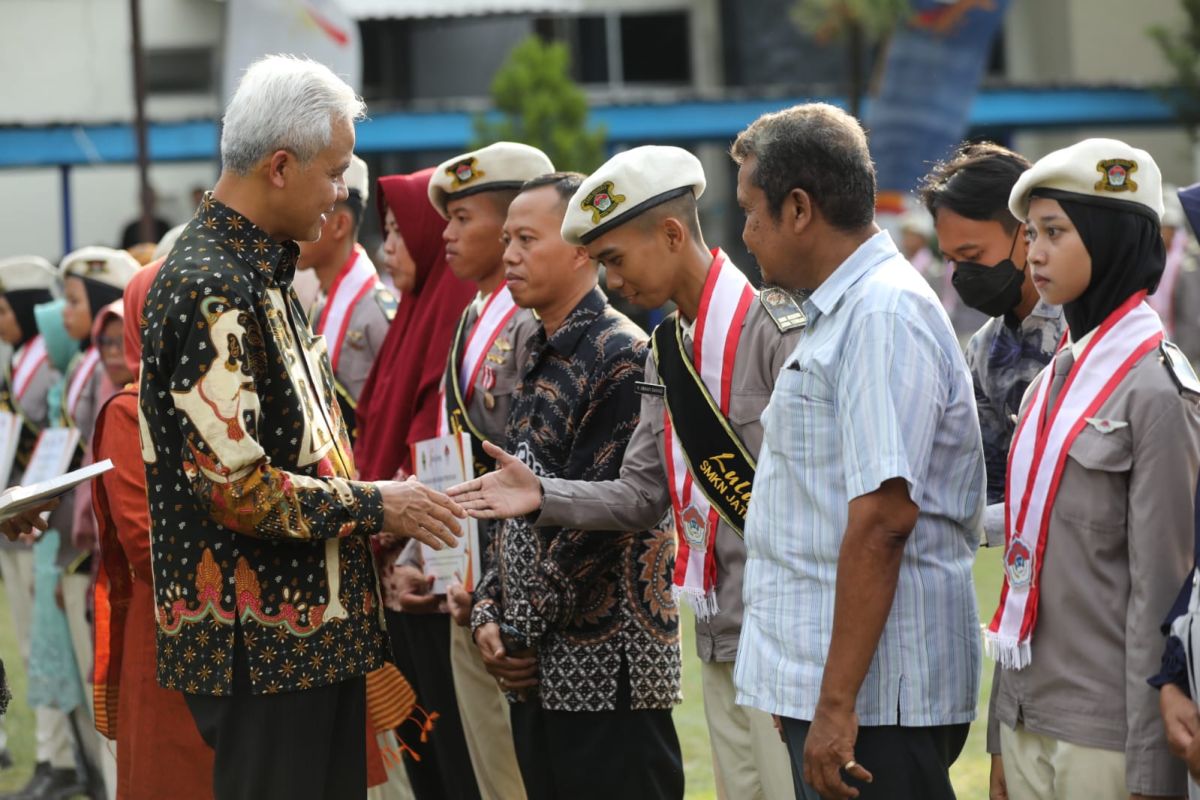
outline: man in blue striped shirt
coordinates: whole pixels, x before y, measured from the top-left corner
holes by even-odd
[[[747,217],[743,237],[768,281],[794,291],[811,291],[803,304],[808,326],[780,375],[763,418],[764,435],[746,527],[745,615],[735,677],[739,703],[776,714],[792,755],[798,797],[953,799],[948,770],[964,743],[976,707],[980,668],[980,638],[971,570],[984,503],[984,462],[971,378],[948,319],[933,291],[874,222],[875,176],[864,133],[856,120],[830,105],[810,104],[763,116],[739,136],[731,152],[739,165],[738,200]]]

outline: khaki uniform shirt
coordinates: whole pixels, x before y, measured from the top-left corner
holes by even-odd
[[[397,308],[397,301],[390,291],[378,280],[373,289],[362,297],[351,311],[344,339],[336,356],[337,363],[334,373],[341,400],[350,400],[351,408],[355,407],[376,356],[382,345]],[[315,330],[324,308],[327,298],[322,297],[315,305],[310,316],[312,326]],[[332,362],[335,356],[336,332],[326,331],[325,335]]]
[[[20,485],[21,477],[31,455],[39,433],[46,427],[49,420],[48,394],[53,385],[62,378],[48,359],[36,369],[20,399],[14,402],[11,392],[12,367],[10,363],[5,383],[0,393],[0,410],[16,412],[22,419],[22,429],[18,448],[10,474],[8,486]],[[56,527],[63,524],[69,525],[71,517],[71,503],[60,501],[60,506],[50,515]],[[0,549],[16,550],[30,548],[27,544],[9,541],[4,537],[0,537]],[[69,500],[70,492],[62,499]],[[66,506],[65,516],[61,510]]]
[[[639,424],[626,451],[618,481],[587,482],[542,478],[545,502],[535,524],[599,530],[640,530],[654,527],[670,509],[664,433],[664,399],[659,395],[643,394]],[[734,365],[729,422],[751,456],[757,456],[762,440],[761,415],[768,403],[777,376],[798,342],[802,327],[782,333],[761,303],[754,303],[747,314]],[[717,568],[716,589],[719,612],[707,621],[696,619],[696,641],[698,656],[705,661],[735,661],[743,611],[742,576],[746,555],[744,540],[737,532],[721,520],[714,541]],[[660,383],[660,378],[651,355],[645,366],[645,382]],[[685,344],[691,353],[691,338],[685,334]]]
[[[1071,446],[1051,515],[1039,581],[1038,617],[1031,641],[1032,662],[1022,670],[997,669],[990,716],[1013,729],[1021,722],[1028,731],[1083,746],[1126,753],[1127,791],[1155,795],[1184,795],[1185,766],[1167,750],[1157,692],[1146,681],[1157,672],[1164,641],[1159,628],[1193,562],[1194,494],[1200,455],[1200,395],[1181,391],[1155,348],[1138,361],[1093,418],[1123,423],[1105,432],[1086,424]],[[1021,406],[1023,414],[1046,372],[1032,383]],[[989,732],[989,750],[994,751],[998,730],[993,723]]]

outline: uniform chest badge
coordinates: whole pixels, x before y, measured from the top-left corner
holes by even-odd
[[[1124,159],[1109,159],[1098,162],[1097,169],[1102,175],[1093,188],[1097,191],[1116,192],[1137,191],[1138,185],[1132,178],[1132,173],[1139,169],[1135,161]]]
[[[365,334],[362,330],[348,330],[346,334],[345,341],[346,345],[356,350],[361,350],[365,349],[367,344]]]
[[[1021,587],[1026,586],[1031,582],[1033,571],[1033,556],[1027,545],[1018,538],[1013,537],[1008,546],[1005,553],[1005,569],[1010,587]]]
[[[581,208],[586,211],[591,209],[593,226],[599,223],[602,219],[614,211],[616,207],[627,200],[625,196],[614,192],[613,182],[605,181],[595,188],[581,203]]]

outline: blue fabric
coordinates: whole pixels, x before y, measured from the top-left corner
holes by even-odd
[[[69,712],[84,702],[84,695],[66,617],[57,604],[55,594],[61,575],[61,570],[56,564],[60,535],[56,529],[48,529],[38,540],[33,547],[35,566],[35,589],[31,624],[28,687],[28,702],[31,707],[50,707]]]
[[[735,675],[738,703],[800,720],[812,720],[832,631],[837,567],[851,499],[873,492],[889,479],[902,478],[921,513],[904,551],[893,608],[857,700],[861,725],[931,726],[968,722],[974,718],[980,678],[981,640],[971,572],[984,504],[984,462],[971,378],[946,313],[921,275],[900,255],[887,233],[879,233],[863,245],[803,302],[809,325],[782,371],[763,416],[764,434],[746,527],[745,611]]]

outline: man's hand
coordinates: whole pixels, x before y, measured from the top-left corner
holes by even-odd
[[[470,618],[472,607],[472,597],[459,582],[448,585],[446,597],[448,609],[453,619],[459,626],[466,627],[470,624]]]
[[[381,492],[384,511],[382,533],[416,539],[436,550],[440,550],[445,546],[455,546],[462,533],[456,517],[462,518],[467,516],[460,506],[444,494],[426,487],[413,478],[402,482],[386,481],[374,482]]]
[[[419,614],[445,613],[447,609],[444,596],[433,594],[432,589],[436,576],[426,576],[419,570],[411,566],[403,565],[395,567],[394,578],[395,584],[399,591],[397,598],[404,613]]]
[[[1009,800],[1004,772],[1002,756],[998,754],[992,754],[991,759],[991,768],[989,782],[989,800]]]
[[[19,514],[0,523],[0,530],[9,541],[15,541],[24,536],[28,536],[43,532],[49,528],[48,521],[44,520],[42,516],[44,512],[50,511],[57,507],[60,499],[54,498],[35,508],[24,511]]]
[[[1163,719],[1167,740],[1172,753],[1178,757],[1186,760],[1188,751],[1200,730],[1200,714],[1195,703],[1176,685],[1168,683],[1160,690],[1160,708]]]
[[[483,446],[486,453],[496,460],[497,468],[484,476],[452,487],[448,491],[449,497],[456,501],[473,517],[484,519],[511,518],[531,513],[540,507],[542,499],[540,480],[523,462],[489,442],[484,442]]]
[[[474,638],[487,670],[497,681],[503,691],[520,691],[537,685],[537,661],[531,650],[519,655],[509,656],[502,642],[499,625],[495,623],[487,623],[475,631]]]
[[[858,718],[852,705],[833,707],[828,706],[824,700],[819,700],[806,738],[803,759],[803,776],[805,781],[816,790],[821,797],[839,800],[858,797],[859,791],[843,781],[842,772],[857,780],[869,783],[873,781],[873,775],[854,760],[854,747],[858,731]]]

